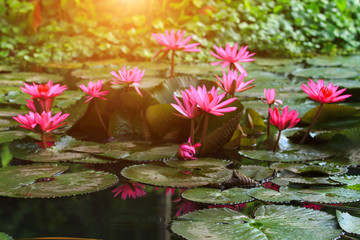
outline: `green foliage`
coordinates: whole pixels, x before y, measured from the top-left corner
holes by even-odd
[[[34,2],[2,0],[0,4],[0,59],[15,60],[23,60],[33,62],[67,62],[75,60],[102,59],[119,57],[131,60],[150,59],[160,47],[152,37],[150,33],[162,33],[166,29],[183,29],[188,32],[186,36],[193,35],[194,41],[199,42],[204,50],[197,54],[186,54],[178,53],[180,59],[187,61],[207,61],[211,57],[208,51],[213,45],[224,46],[226,42],[248,45],[252,52],[273,56],[313,55],[317,53],[336,54],[353,52],[359,49],[360,31],[358,27],[360,23],[360,3],[356,0],[317,1],[311,0],[224,1],[214,0],[209,1],[195,0],[169,1],[163,0],[150,1],[140,0],[135,5],[128,1],[105,1],[85,0],[41,1],[41,23],[38,29],[34,23],[36,12]],[[122,10],[118,13],[119,5]]]

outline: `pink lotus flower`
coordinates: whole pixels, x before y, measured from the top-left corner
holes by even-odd
[[[338,91],[337,92],[338,86],[334,86],[333,83],[329,83],[326,87],[323,80],[319,79],[317,84],[309,78],[308,87],[306,84],[302,84],[301,88],[305,93],[309,95],[309,99],[319,103],[332,103],[342,101],[351,96],[351,94],[339,96],[347,89],[345,88]]]
[[[209,92],[206,89],[205,85],[202,86],[204,87],[198,87],[197,91],[193,86],[190,86],[190,89],[185,90],[188,95],[193,102],[194,102],[204,111],[214,115],[220,116],[224,115],[223,113],[227,112],[231,112],[236,110],[236,107],[232,107],[222,108],[225,106],[235,101],[236,99],[237,98],[232,98],[228,99],[221,103],[219,102],[225,97],[226,93],[223,93],[219,95],[217,89],[216,90],[214,86]]]
[[[245,76],[247,76],[247,72],[246,71],[238,62],[250,62],[256,60],[251,58],[255,53],[248,54],[250,53],[247,51],[247,46],[241,47],[238,52],[238,46],[237,42],[232,48],[228,42],[225,47],[225,51],[223,48],[215,46],[214,44],[215,51],[216,49],[217,54],[214,53],[210,51],[210,54],[215,57],[224,61],[215,62],[211,63],[211,65],[215,65],[222,64],[222,68],[224,69],[225,68],[229,65],[234,65],[240,72],[245,74]]]
[[[31,99],[39,98],[44,99],[49,98],[53,98],[59,95],[61,95],[61,93],[67,89],[67,85],[60,86],[60,84],[55,84],[54,86],[52,81],[47,82],[49,83],[36,85],[34,82],[32,86],[25,83],[24,84],[25,88],[21,87],[20,87],[22,91],[30,95],[32,95]]]
[[[136,67],[132,69],[126,70],[126,69],[125,65],[122,70],[119,70],[119,74],[118,74],[114,71],[111,72],[111,74],[116,78],[112,78],[113,82],[110,83],[117,84],[125,84],[129,86],[132,85],[140,96],[142,96],[142,95],[138,87],[140,82],[144,76],[145,70],[142,71]]]
[[[178,105],[174,104],[171,104],[177,111],[181,113],[181,114],[174,113],[174,115],[184,118],[192,119],[197,117],[200,113],[199,109],[196,103],[191,100],[188,95],[185,91],[181,91],[182,96],[183,106],[181,103],[179,99],[174,95],[175,101],[176,101]]]
[[[124,200],[128,198],[132,198],[135,199],[139,197],[144,197],[146,194],[145,190],[145,186],[139,183],[128,182],[128,183],[122,185],[113,190],[112,192],[115,193],[114,197],[117,197],[121,192],[121,198]]]
[[[89,95],[90,96],[86,96],[87,100],[84,102],[86,103],[90,101],[91,99],[95,98],[99,98],[103,100],[105,100],[107,99],[102,96],[106,96],[109,92],[110,91],[101,91],[103,84],[103,80],[99,80],[98,82],[94,83],[92,83],[92,81],[89,82],[87,87],[83,84],[79,85],[79,86],[85,93]]]
[[[292,128],[302,119],[298,118],[299,113],[294,110],[293,110],[289,112],[289,110],[288,106],[284,108],[281,115],[280,114],[278,109],[276,106],[273,111],[270,107],[269,109],[270,117],[270,123],[274,125],[277,129],[282,130],[288,128]]]
[[[42,133],[50,132],[67,123],[62,123],[70,114],[66,113],[62,115],[61,116],[62,113],[60,112],[51,117],[51,112],[45,112],[45,111],[40,114],[39,113],[29,112],[29,114],[21,115],[16,116],[18,117],[13,117],[13,119],[17,121],[22,125],[19,125],[20,127],[38,132],[44,134]]]
[[[256,80],[254,79],[253,79],[247,82],[243,82],[245,75],[245,73],[241,73],[239,76],[237,70],[231,71],[229,68],[227,76],[224,70],[223,71],[223,80],[221,80],[215,73],[216,78],[220,81],[219,82],[215,81],[217,85],[231,96],[233,96],[235,92],[242,92],[250,89],[256,86],[252,86],[246,87],[251,83]]]
[[[188,44],[192,38],[192,36],[190,36],[185,39],[183,39],[185,34],[185,31],[180,32],[182,31],[178,30],[176,34],[174,29],[172,29],[169,34],[168,30],[165,30],[165,35],[164,35],[160,33],[158,34],[152,33],[152,35],[159,44],[165,46],[165,49],[160,50],[160,51],[155,54],[154,58],[160,54],[162,52],[170,51],[171,50],[175,50],[173,51],[179,50],[187,52],[198,52],[201,50],[196,48],[196,47],[201,44],[199,43]]]
[[[283,104],[283,102],[281,100],[275,99],[275,94],[276,96],[275,90],[274,88],[266,90],[268,89],[264,88],[264,93],[266,101],[261,98],[261,100],[265,103],[269,105],[276,104],[274,105]]]
[[[199,143],[192,145],[191,142],[191,138],[189,138],[187,143],[182,144],[179,148],[178,153],[178,155],[184,159],[185,160],[195,160],[198,158],[193,157],[196,153],[196,148],[201,146],[201,144]]]

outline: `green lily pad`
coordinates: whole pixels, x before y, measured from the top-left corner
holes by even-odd
[[[292,74],[296,77],[305,78],[307,81],[309,78],[316,79],[328,79],[326,80],[333,79],[350,79],[355,78],[359,76],[359,72],[350,69],[344,68],[334,68],[336,67],[320,68],[315,67],[313,68],[308,68],[298,69],[292,72]]]
[[[312,165],[306,164],[305,164],[283,163],[275,163],[271,165],[271,168],[277,171],[283,170],[285,169],[292,172],[299,174],[314,174],[312,175],[320,174],[333,175],[342,174],[347,172],[347,167],[334,165],[335,164],[325,164],[321,165],[317,164],[310,164]]]
[[[27,103],[26,99],[30,99],[30,96],[27,94],[19,90],[20,91],[12,91],[7,94],[4,98],[7,101],[12,104],[22,105],[26,105]]]
[[[98,80],[110,81],[111,80],[113,76],[109,73],[112,71],[114,71],[114,68],[106,67],[108,68],[100,68],[82,69],[78,69],[74,71],[71,72],[71,76],[79,80],[87,80],[91,81]]]
[[[247,189],[241,188],[233,188],[222,191],[220,189],[210,188],[194,188],[186,191],[181,194],[182,197],[190,201],[201,203],[210,204],[220,204],[224,205],[231,204],[236,204],[248,202],[254,199],[246,194]]]
[[[13,240],[13,238],[7,234],[3,232],[0,232],[0,239],[3,240]]]
[[[69,168],[65,166],[49,165],[26,165],[24,166],[18,166],[2,168],[0,170],[0,177],[2,180],[0,184],[0,195],[2,196],[26,198],[38,198],[55,197],[68,196],[78,194],[83,194],[101,190],[111,186],[117,183],[118,179],[115,175],[108,173],[89,170],[80,172],[62,173]]]
[[[285,150],[281,150],[276,152],[264,150],[243,150],[239,151],[239,154],[247,158],[265,161],[276,162],[300,162],[318,160],[322,160],[327,158],[333,155],[332,153],[323,152],[315,149],[307,148],[299,148],[301,149]]]
[[[351,68],[355,68],[359,69],[360,63],[360,56],[354,55],[356,56],[351,56],[343,57],[342,62],[343,62],[343,66],[346,67]]]
[[[136,152],[134,148],[132,151],[126,158],[126,160],[133,161],[143,162],[144,161],[150,161],[159,160],[167,158],[175,157],[178,151],[179,145],[177,144],[171,144],[173,145],[168,145],[149,148],[147,148],[137,151]]]
[[[214,239],[235,239],[258,240],[278,240],[282,239],[301,240],[305,239],[310,240],[326,240],[336,238],[342,231],[337,228],[337,224],[333,216],[327,213],[311,209],[289,206],[283,206],[269,205],[259,207],[254,214],[254,218],[248,216],[243,213],[227,208],[216,209],[218,208],[200,210],[183,215],[173,222],[172,229],[175,233],[187,239],[195,240]]]
[[[342,63],[341,58],[328,56],[319,56],[321,57],[316,57],[309,59],[306,60],[307,63],[311,65],[318,66],[326,67],[327,66],[338,66],[342,65]]]
[[[28,72],[14,72],[16,73],[1,74],[0,77],[1,80],[8,80],[15,81],[13,80],[20,81],[24,81],[28,83],[30,83],[34,82],[38,84],[44,84],[48,82],[50,80],[54,83],[58,83],[64,80],[64,77],[62,76],[51,74],[44,73]]]
[[[356,108],[343,105],[335,104],[324,104],[322,108],[319,116],[317,120],[317,124],[318,123],[333,121],[343,118],[347,118],[352,116],[357,112]],[[312,122],[315,115],[318,110],[319,106],[313,108],[302,117],[301,122],[305,124],[309,124]]]
[[[133,152],[141,151],[145,149],[149,149],[150,145],[150,142],[136,141],[129,141],[125,142],[112,142],[104,144],[110,149],[104,153],[96,154],[98,156],[111,158],[116,159],[124,159],[130,155],[130,153],[135,153]]]
[[[156,186],[169,187],[186,188],[204,186],[210,184],[219,184],[226,180],[230,179],[232,174],[231,170],[224,168],[220,168],[216,163],[214,166],[215,159],[203,160],[199,159],[194,161],[178,161],[181,162],[189,162],[189,164],[184,163],[179,167],[162,166],[149,164],[135,165],[123,169],[121,173],[123,176],[134,181]],[[197,166],[196,162],[200,160]],[[217,163],[218,163],[223,160],[218,160]],[[204,162],[210,162],[206,165]]]
[[[274,175],[274,171],[271,169],[266,167],[255,165],[242,165],[235,168],[240,173],[248,177],[257,181],[262,182],[262,181],[270,178]]]
[[[12,65],[6,65],[0,64],[0,73],[7,73],[15,71],[17,71],[17,67]]]
[[[18,109],[1,109],[0,112],[0,117],[14,117],[19,115],[20,114],[24,115],[25,114],[29,113],[29,111],[28,110]]]
[[[1,144],[14,141],[15,140],[21,139],[25,137],[25,133],[21,131],[1,131],[0,134],[0,144]]]
[[[216,73],[217,75],[221,74],[221,70],[217,69],[216,67],[212,66],[209,64],[201,64],[196,65],[176,65],[174,70],[177,74],[178,73],[193,75],[199,75],[212,74]],[[214,80],[216,79],[214,75]]]
[[[338,182],[345,184],[348,186],[355,186],[359,185],[360,187],[360,175],[345,175],[341,176],[332,176],[331,179]]]
[[[274,183],[281,186],[286,186],[290,184],[312,185],[333,185],[331,186],[342,185],[338,182],[334,181],[327,177],[302,177],[301,175],[285,176],[287,175],[278,177],[270,181]]]
[[[336,214],[338,221],[339,224],[342,229],[349,233],[356,234],[360,235],[360,219],[359,217],[355,217],[346,212],[342,212],[337,210],[336,213]]]
[[[288,202],[293,200],[298,201],[302,201],[314,203],[322,203],[333,204],[342,203],[355,202],[360,200],[360,192],[355,190],[339,187],[313,187],[309,188],[281,187],[280,188],[279,192],[270,189],[262,188],[257,188],[249,189],[247,193],[251,196],[258,199],[269,202]]]
[[[290,65],[296,62],[296,60],[288,59],[270,58],[256,58],[255,64],[262,66],[272,66],[270,67],[277,66],[281,66]]]
[[[178,160],[180,159],[175,160],[171,159],[169,160],[165,160],[166,165],[177,168],[190,170],[197,169],[222,169],[227,167],[227,166],[231,164],[231,161],[218,159],[212,158],[198,158],[200,159],[192,160]]]
[[[299,68],[301,68],[301,66],[297,65],[287,65],[283,66],[277,66],[268,68],[267,70],[275,73],[288,75],[290,73],[295,70]]]

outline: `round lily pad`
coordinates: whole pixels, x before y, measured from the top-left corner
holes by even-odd
[[[105,68],[100,68],[82,69],[78,69],[70,73],[75,78],[79,80],[87,80],[91,81],[98,80],[111,80],[113,76],[109,73],[112,71],[116,71],[116,69],[109,67]]]
[[[283,170],[285,169],[292,172],[300,174],[311,174],[316,176],[316,174],[320,174],[333,175],[342,174],[347,172],[347,167],[334,165],[335,164],[325,164],[321,165],[315,164],[308,165],[310,164],[304,164],[284,163],[275,163],[271,165],[271,168],[277,171]]]
[[[38,84],[42,84],[46,83],[50,80],[54,83],[58,83],[64,80],[64,77],[62,76],[51,74],[44,73],[28,72],[13,72],[15,73],[2,74],[0,75],[0,79],[9,80],[26,81],[24,82],[30,83],[34,82]]]
[[[164,146],[163,146],[147,148],[136,151],[138,149],[133,149],[131,153],[126,158],[126,160],[132,161],[136,161],[140,162],[145,161],[152,161],[157,160],[174,157],[178,151],[179,145],[175,144]]]
[[[123,159],[129,156],[131,152],[132,153],[135,153],[143,150],[149,148],[150,144],[149,142],[139,141],[128,141],[124,142],[112,142],[104,144],[109,148],[109,150],[103,153],[97,154],[95,155],[116,159]]]
[[[219,75],[222,71],[213,66],[212,66],[209,64],[203,64],[199,65],[176,65],[174,70],[177,74],[178,73],[193,75],[198,75],[213,74],[215,73]],[[214,80],[216,79],[214,75]],[[221,77],[223,76],[218,76]]]
[[[333,181],[329,178],[327,177],[303,177],[300,175],[297,176],[287,177],[286,176],[278,177],[270,181],[278,185],[282,186],[286,186],[290,184],[294,184],[311,185],[332,185],[336,186],[337,185],[341,185],[339,182]]]
[[[220,189],[210,188],[194,188],[186,191],[182,193],[182,197],[190,201],[201,203],[210,204],[220,204],[224,205],[231,204],[236,204],[248,202],[254,199],[246,194],[247,189],[243,188],[233,188],[222,191]]]
[[[344,56],[342,60],[343,64],[342,66],[351,68],[355,68],[359,69],[360,63],[360,56],[356,55],[352,56],[349,56],[345,57]]]
[[[152,185],[166,187],[187,188],[203,186],[210,184],[219,184],[226,180],[231,179],[232,171],[228,169],[210,166],[207,167],[202,164],[201,169],[193,169],[189,171],[189,169],[164,166],[148,164],[143,164],[141,165],[136,165],[125,168],[122,170],[121,174],[125,177],[134,181]]]
[[[304,78],[307,80],[310,78],[315,79],[319,79],[317,78],[324,79],[346,79],[355,78],[359,76],[359,72],[350,69],[344,68],[336,68],[332,67],[324,68],[319,68],[313,67],[315,68],[308,68],[298,69],[292,72],[292,74],[296,77]]]
[[[0,64],[0,73],[7,73],[12,72],[17,70],[17,67],[13,65],[8,65]]]
[[[338,221],[339,224],[342,229],[349,233],[360,235],[360,218],[358,217],[353,216],[346,212],[342,212],[337,210],[336,213],[336,214]]]
[[[2,168],[0,170],[0,177],[2,180],[0,184],[0,195],[2,196],[26,198],[35,198],[58,197],[89,193],[101,190],[111,186],[117,183],[118,179],[115,175],[101,171],[99,172],[91,170],[68,173],[63,173],[68,167],[64,166],[50,165],[27,165],[23,166],[18,166]]]
[[[329,66],[340,66],[342,63],[341,58],[328,56],[318,56],[320,57],[316,57],[309,59],[307,59],[306,62],[311,65],[318,66],[324,66],[322,67]]]
[[[21,131],[0,131],[0,144],[8,142],[11,142],[15,140],[21,139],[25,137],[25,133]]]
[[[293,64],[296,60],[289,59],[271,58],[256,58],[255,64],[262,66],[282,66],[289,65]]]
[[[258,160],[274,162],[300,162],[316,160],[322,160],[329,157],[333,155],[332,153],[322,152],[314,149],[304,148],[306,147],[298,149],[277,151],[277,152],[262,150],[243,150],[239,151],[239,154],[245,157]]]
[[[288,239],[295,240],[328,240],[337,237],[341,232],[333,216],[327,213],[306,208],[287,206],[268,205],[259,207],[254,214],[254,218],[248,216],[243,213],[227,208],[217,208],[200,210],[183,215],[173,222],[172,229],[175,233],[187,239],[195,240],[214,239],[235,239],[258,240],[265,240],[269,239],[274,240]]]
[[[302,201],[314,203],[325,203],[332,204],[354,202],[360,200],[360,192],[355,190],[338,187],[313,187],[309,188],[281,187],[279,192],[270,189],[262,188],[257,188],[249,189],[247,193],[251,196],[258,199],[269,202],[288,202],[292,200],[298,201]]]
[[[274,175],[274,171],[270,168],[265,167],[256,165],[242,165],[235,168],[237,170],[242,174],[248,177],[257,181],[261,182],[270,178]]]
[[[164,162],[169,166],[184,169],[222,169],[228,166],[231,162],[232,161],[218,159],[212,158],[198,158],[200,159],[192,160],[179,160],[181,159],[175,160],[165,160]]]
[[[333,180],[347,185],[346,188],[352,189],[360,191],[360,175],[345,175],[343,176],[332,176],[331,179]]]

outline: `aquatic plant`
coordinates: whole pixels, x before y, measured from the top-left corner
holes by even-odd
[[[192,145],[192,141],[191,138],[189,138],[187,143],[181,144],[178,151],[178,156],[185,160],[195,160],[197,159],[193,156],[196,154],[196,148],[201,146],[201,144],[199,143]]]
[[[264,94],[266,101],[261,98],[260,98],[262,102],[267,103],[270,109],[272,105],[275,104],[275,105],[282,104],[282,101],[277,99],[275,99],[275,94],[276,96],[275,90],[274,88],[270,89],[269,89],[264,88]],[[269,139],[270,133],[270,112],[268,112],[267,129],[267,136]]]
[[[123,66],[123,69],[118,71],[118,73],[117,74],[114,70],[110,73],[116,78],[112,78],[113,81],[110,83],[117,84],[126,84],[128,89],[129,89],[130,86],[133,86],[138,94],[141,96],[142,96],[141,91],[140,93],[139,86],[140,82],[144,76],[145,70],[142,71],[136,67],[135,68],[126,70],[126,68],[127,67]]]
[[[223,90],[228,93],[230,97],[234,96],[235,92],[242,92],[250,89],[254,87],[255,87],[255,85],[249,86],[247,86],[256,80],[254,79],[253,79],[247,82],[244,82],[245,73],[242,73],[238,75],[237,68],[233,71],[229,68],[227,76],[224,70],[223,71],[223,79],[219,78],[215,73],[215,75],[219,82],[215,81],[216,84]]]

